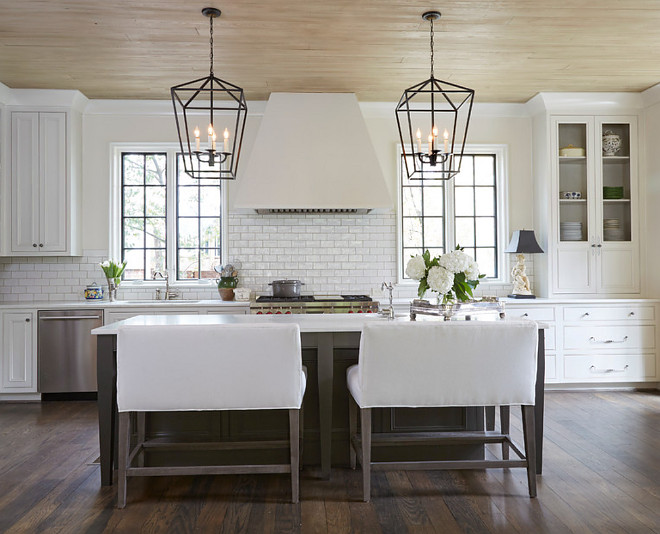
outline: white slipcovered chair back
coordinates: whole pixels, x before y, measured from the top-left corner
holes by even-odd
[[[119,412],[142,411],[242,410],[263,409],[300,409],[305,388],[305,378],[302,368],[299,325],[282,325],[218,325],[120,326],[117,338],[117,403]]]
[[[366,324],[362,332],[358,366],[348,371],[349,388],[360,408],[395,406],[407,407],[509,405],[514,404],[533,405],[535,400],[535,381],[537,361],[537,325],[533,321],[466,322],[423,321],[400,324]]]

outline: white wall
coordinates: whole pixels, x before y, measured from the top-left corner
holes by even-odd
[[[646,270],[646,288],[644,296],[651,298],[660,298],[660,271],[658,267],[660,263],[660,235],[658,231],[660,227],[660,181],[660,151],[657,147],[658,140],[660,140],[660,102],[645,108],[643,137],[646,141],[645,164],[639,167],[645,175],[646,189],[645,195],[640,201],[645,204],[646,221],[642,220],[640,224],[643,233],[642,244],[642,258],[645,262]]]

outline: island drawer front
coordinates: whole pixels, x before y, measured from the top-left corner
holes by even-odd
[[[513,318],[525,318],[537,321],[543,321],[550,322],[555,321],[554,307],[515,307],[507,306],[505,309],[506,316]]]
[[[636,306],[617,307],[568,307],[564,308],[564,320],[568,322],[589,321],[624,321],[628,322],[641,321],[653,321],[655,318],[655,308],[652,306]]]
[[[563,330],[564,334],[563,339],[564,349],[573,350],[619,350],[623,351],[631,349],[655,349],[655,325],[627,325],[625,326],[565,326]]]
[[[564,375],[565,379],[578,380],[616,381],[620,382],[652,379],[656,377],[656,365],[655,354],[600,354],[596,355],[564,355]]]

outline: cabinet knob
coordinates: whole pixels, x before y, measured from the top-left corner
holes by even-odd
[[[25,321],[25,322],[29,323],[30,322],[30,318],[26,318]]]
[[[35,244],[34,242],[32,246],[36,248],[37,246],[36,242]]]
[[[39,244],[39,247],[43,247],[44,245],[43,244]]]

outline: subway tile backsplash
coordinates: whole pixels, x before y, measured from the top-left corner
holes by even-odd
[[[320,215],[316,214],[295,215],[285,214],[260,215],[256,214],[233,214],[229,216],[228,239],[229,259],[240,260],[240,287],[249,287],[258,294],[268,294],[270,290],[268,283],[278,278],[299,279],[305,283],[303,292],[321,294],[365,294],[380,298],[382,294],[380,288],[382,281],[396,281],[396,219],[394,213],[361,215],[347,214]],[[83,257],[22,257],[0,258],[0,303],[43,301],[82,301],[84,288],[93,281],[105,286],[105,279],[98,264],[107,258],[107,251],[85,250]],[[146,287],[119,285],[118,299],[152,299],[154,294],[154,285]],[[201,285],[182,289],[183,297],[189,299],[217,299],[218,295],[216,286]],[[511,290],[511,284],[489,284],[478,287],[477,294],[504,296]],[[396,298],[414,297],[416,292],[416,286],[398,285],[393,293]],[[527,271],[533,288],[533,262],[528,257]]]

